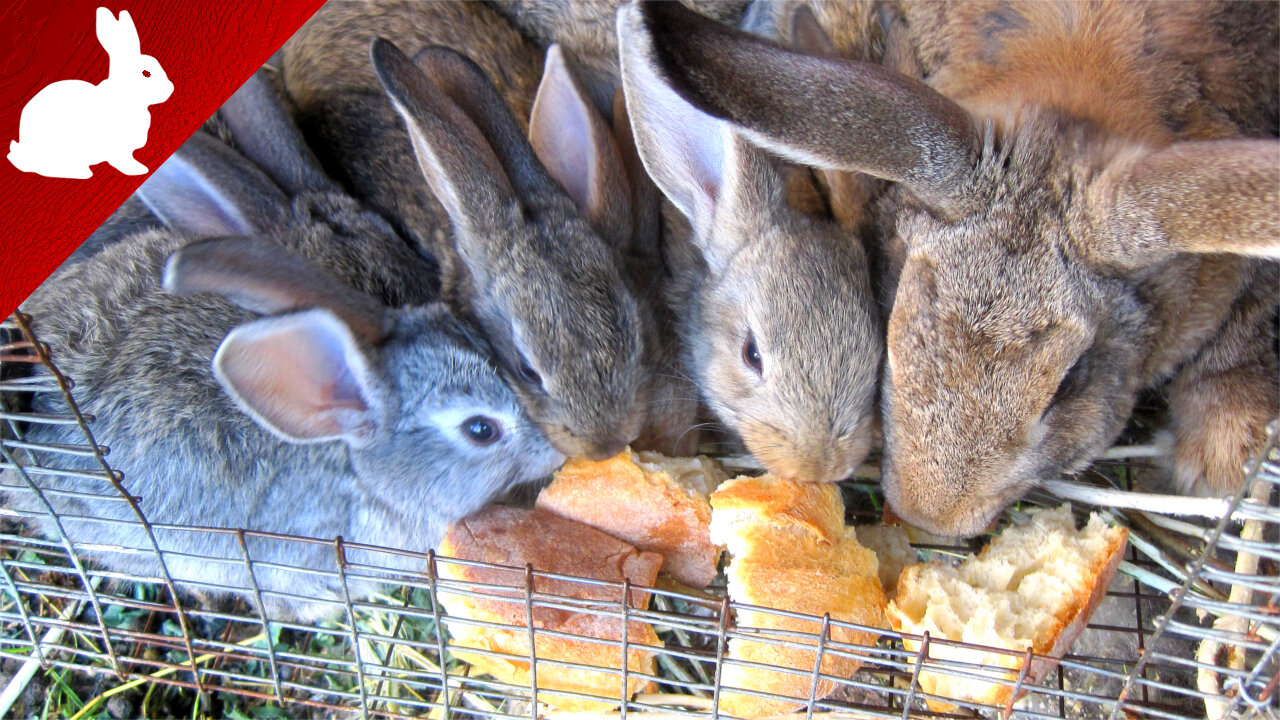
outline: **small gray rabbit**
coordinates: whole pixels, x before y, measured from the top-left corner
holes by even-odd
[[[235,535],[198,531],[198,527],[233,528],[327,539],[313,544],[249,535],[247,546],[268,613],[314,621],[341,608],[333,539],[426,552],[451,524],[517,484],[545,477],[564,459],[533,426],[494,365],[488,348],[424,288],[429,266],[376,214],[365,211],[322,174],[260,70],[220,111],[253,163],[203,132],[196,133],[137,193],[166,227],[132,233],[63,268],[22,305],[62,371],[76,381],[75,395],[83,411],[97,418],[91,428],[151,524],[172,577],[189,590],[252,589]],[[108,569],[155,576],[159,571],[142,528],[107,484],[46,474],[35,475],[70,538]],[[10,508],[42,516],[41,505],[14,472],[1,475]],[[423,571],[421,558],[351,552],[347,561]],[[40,443],[76,442],[75,427],[32,424],[26,439]],[[61,398],[37,395],[35,412],[65,412]],[[58,534],[51,519],[35,520],[46,534]],[[352,593],[361,594],[376,580],[359,580]],[[77,459],[78,467],[93,469],[93,460]]]
[[[1044,2],[902,3],[924,83],[875,65],[800,54],[705,20],[674,3],[644,2],[639,15],[653,36],[659,73],[689,102],[790,158],[830,169],[866,172],[896,183],[877,208],[890,264],[884,285],[891,304],[883,394],[886,456],[882,480],[889,505],[905,520],[939,534],[973,536],[1034,484],[1086,468],[1123,430],[1140,390],[1161,388],[1168,396],[1174,441],[1173,477],[1185,491],[1224,494],[1240,486],[1245,462],[1262,448],[1266,425],[1280,410],[1275,332],[1280,279],[1280,258],[1280,77],[1276,47],[1280,17],[1276,3]]]
[[[787,179],[769,156],[737,132],[686,102],[662,80],[654,68],[653,39],[633,5],[620,11],[617,20],[623,84],[639,153],[650,175],[691,226],[683,233],[672,232],[667,239],[667,260],[675,277],[671,292],[688,366],[705,402],[728,427],[741,436],[748,450],[773,473],[805,480],[832,482],[848,478],[868,454],[874,432],[878,378],[883,354],[883,329],[870,285],[866,255],[859,241],[832,221],[800,212],[791,204]]]
[[[480,326],[529,414],[556,447],[567,454],[603,458],[613,455],[644,432],[657,360],[646,337],[649,309],[641,306],[622,263],[650,221],[638,216],[627,170],[608,124],[582,96],[558,50],[547,52],[545,75],[539,52],[491,9],[478,3],[382,2],[325,4],[282,50],[284,84],[298,104],[300,125],[324,150],[327,164],[346,179],[353,192],[404,229],[421,250],[440,261],[444,296],[456,312]]]

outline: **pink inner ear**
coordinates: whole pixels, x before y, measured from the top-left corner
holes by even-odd
[[[589,212],[598,201],[592,197],[592,191],[601,182],[599,165],[601,153],[612,149],[599,146],[599,128],[593,127],[592,118],[595,109],[587,104],[587,100],[575,91],[562,59],[549,57],[545,74],[537,94],[530,125],[530,140],[536,155],[552,176],[566,190],[577,207]]]
[[[216,371],[225,388],[251,416],[272,431],[288,440],[305,442],[342,438],[353,439],[368,431],[370,408],[367,389],[363,382],[363,361],[349,333],[328,313],[312,311],[298,315],[265,320],[240,327],[227,336],[215,360]]]

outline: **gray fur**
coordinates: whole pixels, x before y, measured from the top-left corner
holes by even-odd
[[[339,193],[302,191],[265,218],[250,218],[274,228],[251,242],[258,243],[257,266],[286,263],[295,270],[313,264],[350,288],[316,304],[341,304],[361,293],[382,303],[387,325],[378,343],[357,338],[358,350],[368,364],[373,417],[358,442],[285,442],[241,411],[211,374],[210,361],[230,331],[269,322],[213,293],[171,294],[161,287],[162,267],[194,238],[169,228],[140,231],[111,243],[42,285],[23,306],[63,373],[75,379],[75,398],[96,419],[91,428],[150,522],[160,526],[235,528],[329,539],[315,544],[250,537],[247,545],[254,562],[334,572],[333,538],[425,552],[440,539],[449,523],[478,509],[514,485],[544,477],[563,459],[531,424],[494,365],[486,345],[459,323],[421,280],[431,267],[409,249],[383,220]],[[158,574],[148,541],[125,503],[48,493],[72,541],[143,549],[138,554],[101,549],[85,553],[109,569],[136,574]],[[251,588],[233,535],[161,527],[155,532],[170,572],[183,589]],[[312,620],[336,613],[343,592],[335,577],[258,566],[254,575],[273,617]],[[208,253],[174,262],[169,286],[190,290],[190,268],[268,278],[272,269],[236,268],[235,257],[219,258],[219,240],[201,244]],[[258,173],[246,160],[207,152],[210,139],[200,134],[178,151],[178,162],[218,164],[217,175],[230,182]],[[476,447],[452,428],[473,414],[503,419],[503,437],[493,445]],[[76,442],[80,432],[75,427],[32,425],[27,439],[41,443]],[[112,488],[57,476],[34,476],[46,489],[82,490],[113,497]],[[7,507],[42,515],[31,492],[10,489]],[[423,560],[383,553],[377,564],[420,572]],[[66,412],[60,397],[44,393],[36,399],[35,412]],[[307,161],[277,146],[276,160]],[[296,179],[319,169],[296,167],[283,174]],[[0,476],[5,486],[24,486],[14,472]],[[34,521],[47,534],[57,533],[49,519]],[[352,591],[362,595],[373,587],[356,581]],[[75,459],[76,467],[94,469],[92,459]],[[348,561],[370,560],[358,551]],[[446,412],[450,421],[431,419]]]
[[[869,282],[863,247],[833,223],[801,214],[789,205],[784,179],[770,158],[741,136],[682,101],[655,73],[654,42],[634,6],[618,14],[624,88],[641,158],[663,192],[687,217],[692,228],[668,238],[668,259],[674,276],[671,294],[685,348],[685,359],[706,403],[730,429],[741,435],[748,449],[773,473],[815,481],[835,481],[848,477],[866,457],[873,431],[877,380],[883,349],[883,333]],[[743,359],[750,337],[763,357],[759,373]]]

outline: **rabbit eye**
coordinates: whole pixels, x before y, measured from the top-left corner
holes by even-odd
[[[478,446],[487,446],[496,442],[502,435],[501,425],[495,420],[482,416],[474,416],[464,421],[460,426],[460,430],[469,441]]]
[[[762,375],[763,369],[763,361],[752,333],[749,333],[742,349],[742,357],[744,362],[758,375]]]
[[[526,360],[521,359],[518,368],[518,372],[521,378],[527,382],[534,385],[541,385],[542,381],[541,377]]]
[[[1078,393],[1083,387],[1088,375],[1089,369],[1088,353],[1080,356],[1064,377],[1046,410],[1051,409],[1064,400]]]
[[[149,70],[142,70],[142,74],[144,78],[148,78],[152,76]]]

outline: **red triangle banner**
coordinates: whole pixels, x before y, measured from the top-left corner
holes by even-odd
[[[90,179],[67,179],[20,171],[8,157],[20,131],[37,139],[31,144],[66,148],[118,131],[120,124],[136,134],[144,109],[151,114],[146,143],[131,156],[150,172],[161,164],[322,5],[324,0],[46,0],[13,0],[0,10],[0,318],[8,315],[144,181],[149,173],[128,175],[107,162],[92,165]],[[169,98],[147,107],[145,95],[133,103],[119,97],[118,83],[105,92],[98,83],[127,71],[136,76],[146,69],[110,59],[97,35],[98,7],[106,7],[114,20],[126,10],[137,32],[140,54],[153,57],[174,87]],[[46,96],[23,118],[24,107],[50,84],[71,79],[84,83],[64,85]],[[147,69],[143,85],[156,85],[154,75]]]

